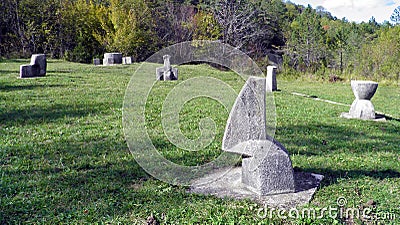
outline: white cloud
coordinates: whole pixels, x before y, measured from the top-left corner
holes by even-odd
[[[400,4],[400,0],[308,0],[291,0],[291,2],[298,4],[306,5],[310,4],[314,8],[317,6],[322,6],[328,10],[332,15],[340,19],[344,17],[350,21],[362,22],[363,21],[367,22],[373,15],[378,23],[384,22],[385,20],[390,21],[390,16],[395,8]]]

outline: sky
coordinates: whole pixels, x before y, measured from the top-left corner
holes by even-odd
[[[390,21],[390,17],[396,7],[400,5],[400,0],[289,0],[294,3],[307,6],[309,3],[314,9],[318,6],[322,6],[329,12],[334,16],[340,19],[345,18],[350,21],[361,22],[363,21],[368,22],[372,16],[375,17],[376,21],[380,23],[384,22],[385,20]]]

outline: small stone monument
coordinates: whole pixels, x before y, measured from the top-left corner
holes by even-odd
[[[276,91],[278,90],[277,87],[276,73],[277,67],[275,66],[268,66],[267,69],[267,75],[266,79],[267,83],[267,91],[272,92],[272,91]]]
[[[20,68],[20,78],[35,77],[41,76],[45,76],[46,74],[47,66],[47,62],[45,54],[34,54],[31,56],[31,60],[29,65],[21,65]]]
[[[235,154],[240,154],[242,158],[242,162],[241,167],[231,168],[228,172],[224,171],[219,171],[194,182],[191,187],[191,192],[215,195],[219,197],[232,197],[240,199],[248,198],[274,207],[293,207],[308,203],[311,199],[319,184],[323,176],[319,175],[300,172],[294,172],[290,158],[288,153],[284,146],[267,134],[266,106],[267,82],[265,78],[253,77],[249,77],[236,100],[233,106],[228,119],[222,143],[222,150]]]
[[[104,54],[103,65],[106,66],[118,64],[122,64],[122,53],[106,53]]]
[[[122,60],[122,64],[129,64],[127,65],[132,64],[132,57],[123,57]]]
[[[162,67],[156,68],[156,76],[157,80],[177,80],[178,78],[178,70],[177,68],[173,68],[170,63],[170,55],[164,55],[163,58],[164,62],[164,66]]]
[[[352,90],[356,98],[353,102],[350,109],[349,113],[342,113],[341,117],[347,118],[351,118],[367,120],[373,120],[377,119],[374,108],[373,104],[370,100],[374,95],[378,87],[378,83],[371,81],[360,81],[352,80],[351,83]]]
[[[101,65],[101,60],[97,58],[96,58],[94,59],[93,60],[93,64],[96,66]]]

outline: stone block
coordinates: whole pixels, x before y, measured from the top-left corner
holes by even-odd
[[[275,66],[268,66],[267,69],[267,75],[266,79],[267,85],[266,84],[267,91],[272,92],[272,91],[276,91],[278,90],[277,87],[276,73],[277,67]]]
[[[256,141],[249,141],[245,147],[250,148],[254,155],[251,156],[245,155],[242,161],[242,183],[246,185],[251,190],[260,195],[271,195],[295,192],[295,188],[294,173],[291,161],[289,155],[284,147],[276,141],[264,140],[258,140]]]
[[[122,53],[106,53],[104,54],[103,65],[107,66],[110,65],[118,64],[122,64]]]
[[[31,56],[31,60],[30,65],[38,65],[39,67],[39,74],[38,72],[37,76],[45,76],[46,74],[47,68],[47,64],[46,55],[44,54],[34,54]]]
[[[129,64],[127,65],[132,64],[132,57],[123,57],[122,60],[122,64]]]
[[[21,65],[20,68],[20,78],[24,78],[35,77],[40,73],[40,67],[37,65]]]

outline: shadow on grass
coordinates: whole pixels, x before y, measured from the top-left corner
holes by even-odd
[[[29,108],[19,109],[12,109],[0,112],[0,119],[4,124],[11,123],[18,123],[19,125],[30,124],[40,124],[55,121],[59,119],[63,119],[66,117],[82,117],[87,115],[101,112],[98,104],[80,104],[72,105],[58,104],[43,107],[33,106]]]
[[[309,156],[316,156],[329,155],[336,151],[344,151],[348,150],[352,153],[359,152],[361,153],[367,150],[376,151],[381,151],[396,150],[394,149],[388,149],[388,146],[399,146],[398,136],[399,132],[399,127],[392,123],[370,122],[369,127],[371,127],[367,133],[361,124],[360,129],[354,128],[350,125],[338,125],[338,126],[322,124],[297,125],[295,126],[277,127],[278,141],[282,143],[289,151],[292,154],[297,154]]]
[[[18,74],[21,72],[19,70],[15,70],[9,69],[11,70],[0,70],[0,74],[3,73],[3,74],[14,73]]]
[[[306,169],[301,171],[320,174],[324,175],[324,178],[322,182],[323,185],[326,186],[337,183],[339,179],[348,178],[353,179],[357,179],[365,177],[368,177],[380,180],[391,178],[400,178],[400,172],[392,170],[370,170],[372,171],[366,170],[339,170],[341,169],[336,170],[323,168],[308,168]],[[299,170],[301,169],[295,168],[295,170]]]
[[[0,84],[0,91],[7,91],[5,92],[11,91],[26,90],[30,90],[40,88],[53,88],[64,87],[67,85],[44,85],[40,84],[30,85],[4,85]]]

